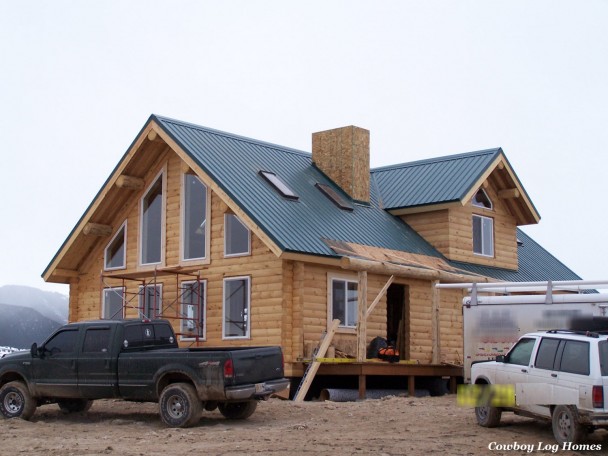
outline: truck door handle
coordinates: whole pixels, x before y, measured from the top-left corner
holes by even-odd
[[[521,369],[521,372],[526,373],[529,371],[526,369]]]
[[[559,376],[555,373],[553,373],[550,375],[554,378],[557,378]]]

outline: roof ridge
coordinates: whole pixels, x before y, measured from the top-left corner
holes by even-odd
[[[432,163],[437,163],[484,155],[490,155],[498,153],[502,150],[499,146],[498,148],[487,149],[476,151],[443,156],[434,158],[421,159],[415,161],[402,163],[400,164],[388,165],[370,169],[371,173],[379,172],[424,165]]]
[[[154,114],[150,117],[162,123],[168,123],[175,124],[180,126],[194,129],[243,142],[252,143],[260,145],[284,152],[309,157],[311,157],[311,153],[265,141],[247,137],[245,136],[235,134],[228,132],[175,119]]]

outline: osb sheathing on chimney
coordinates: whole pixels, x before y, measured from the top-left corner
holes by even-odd
[[[354,200],[370,202],[370,134],[368,130],[354,126],[349,126],[315,133],[312,136],[312,158],[317,167],[322,171],[346,192]]]

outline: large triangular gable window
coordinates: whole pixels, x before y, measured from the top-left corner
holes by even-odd
[[[104,270],[124,269],[126,266],[126,236],[127,222],[125,221],[104,250]]]
[[[493,209],[493,204],[489,197],[483,188],[480,188],[477,192],[473,197],[472,201],[472,205],[478,207],[488,209]]]
[[[164,174],[162,171],[141,200],[141,213],[140,218],[141,222],[140,243],[140,264],[144,265],[149,264],[157,264],[162,262],[163,227],[164,191]]]

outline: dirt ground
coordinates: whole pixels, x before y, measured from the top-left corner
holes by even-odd
[[[475,422],[473,410],[456,406],[455,394],[441,397],[424,397],[420,398],[394,397],[354,402],[312,402],[298,403],[277,399],[261,402],[252,417],[245,421],[228,421],[217,411],[204,413],[198,426],[186,429],[167,429],[159,419],[156,405],[107,400],[96,401],[88,413],[63,415],[56,405],[47,405],[39,408],[30,422],[17,419],[0,421],[0,455],[97,455],[101,454],[139,456],[172,455],[247,455],[251,454],[290,455],[347,455],[356,454],[393,455],[492,455],[553,454],[552,448],[540,449],[547,445],[555,445],[550,425],[504,413],[501,427],[493,429],[480,428]],[[600,431],[592,434],[588,444],[601,446],[601,450],[576,452],[559,449],[554,454],[567,455],[608,455],[608,432]],[[533,450],[494,449],[501,445],[533,445]]]

